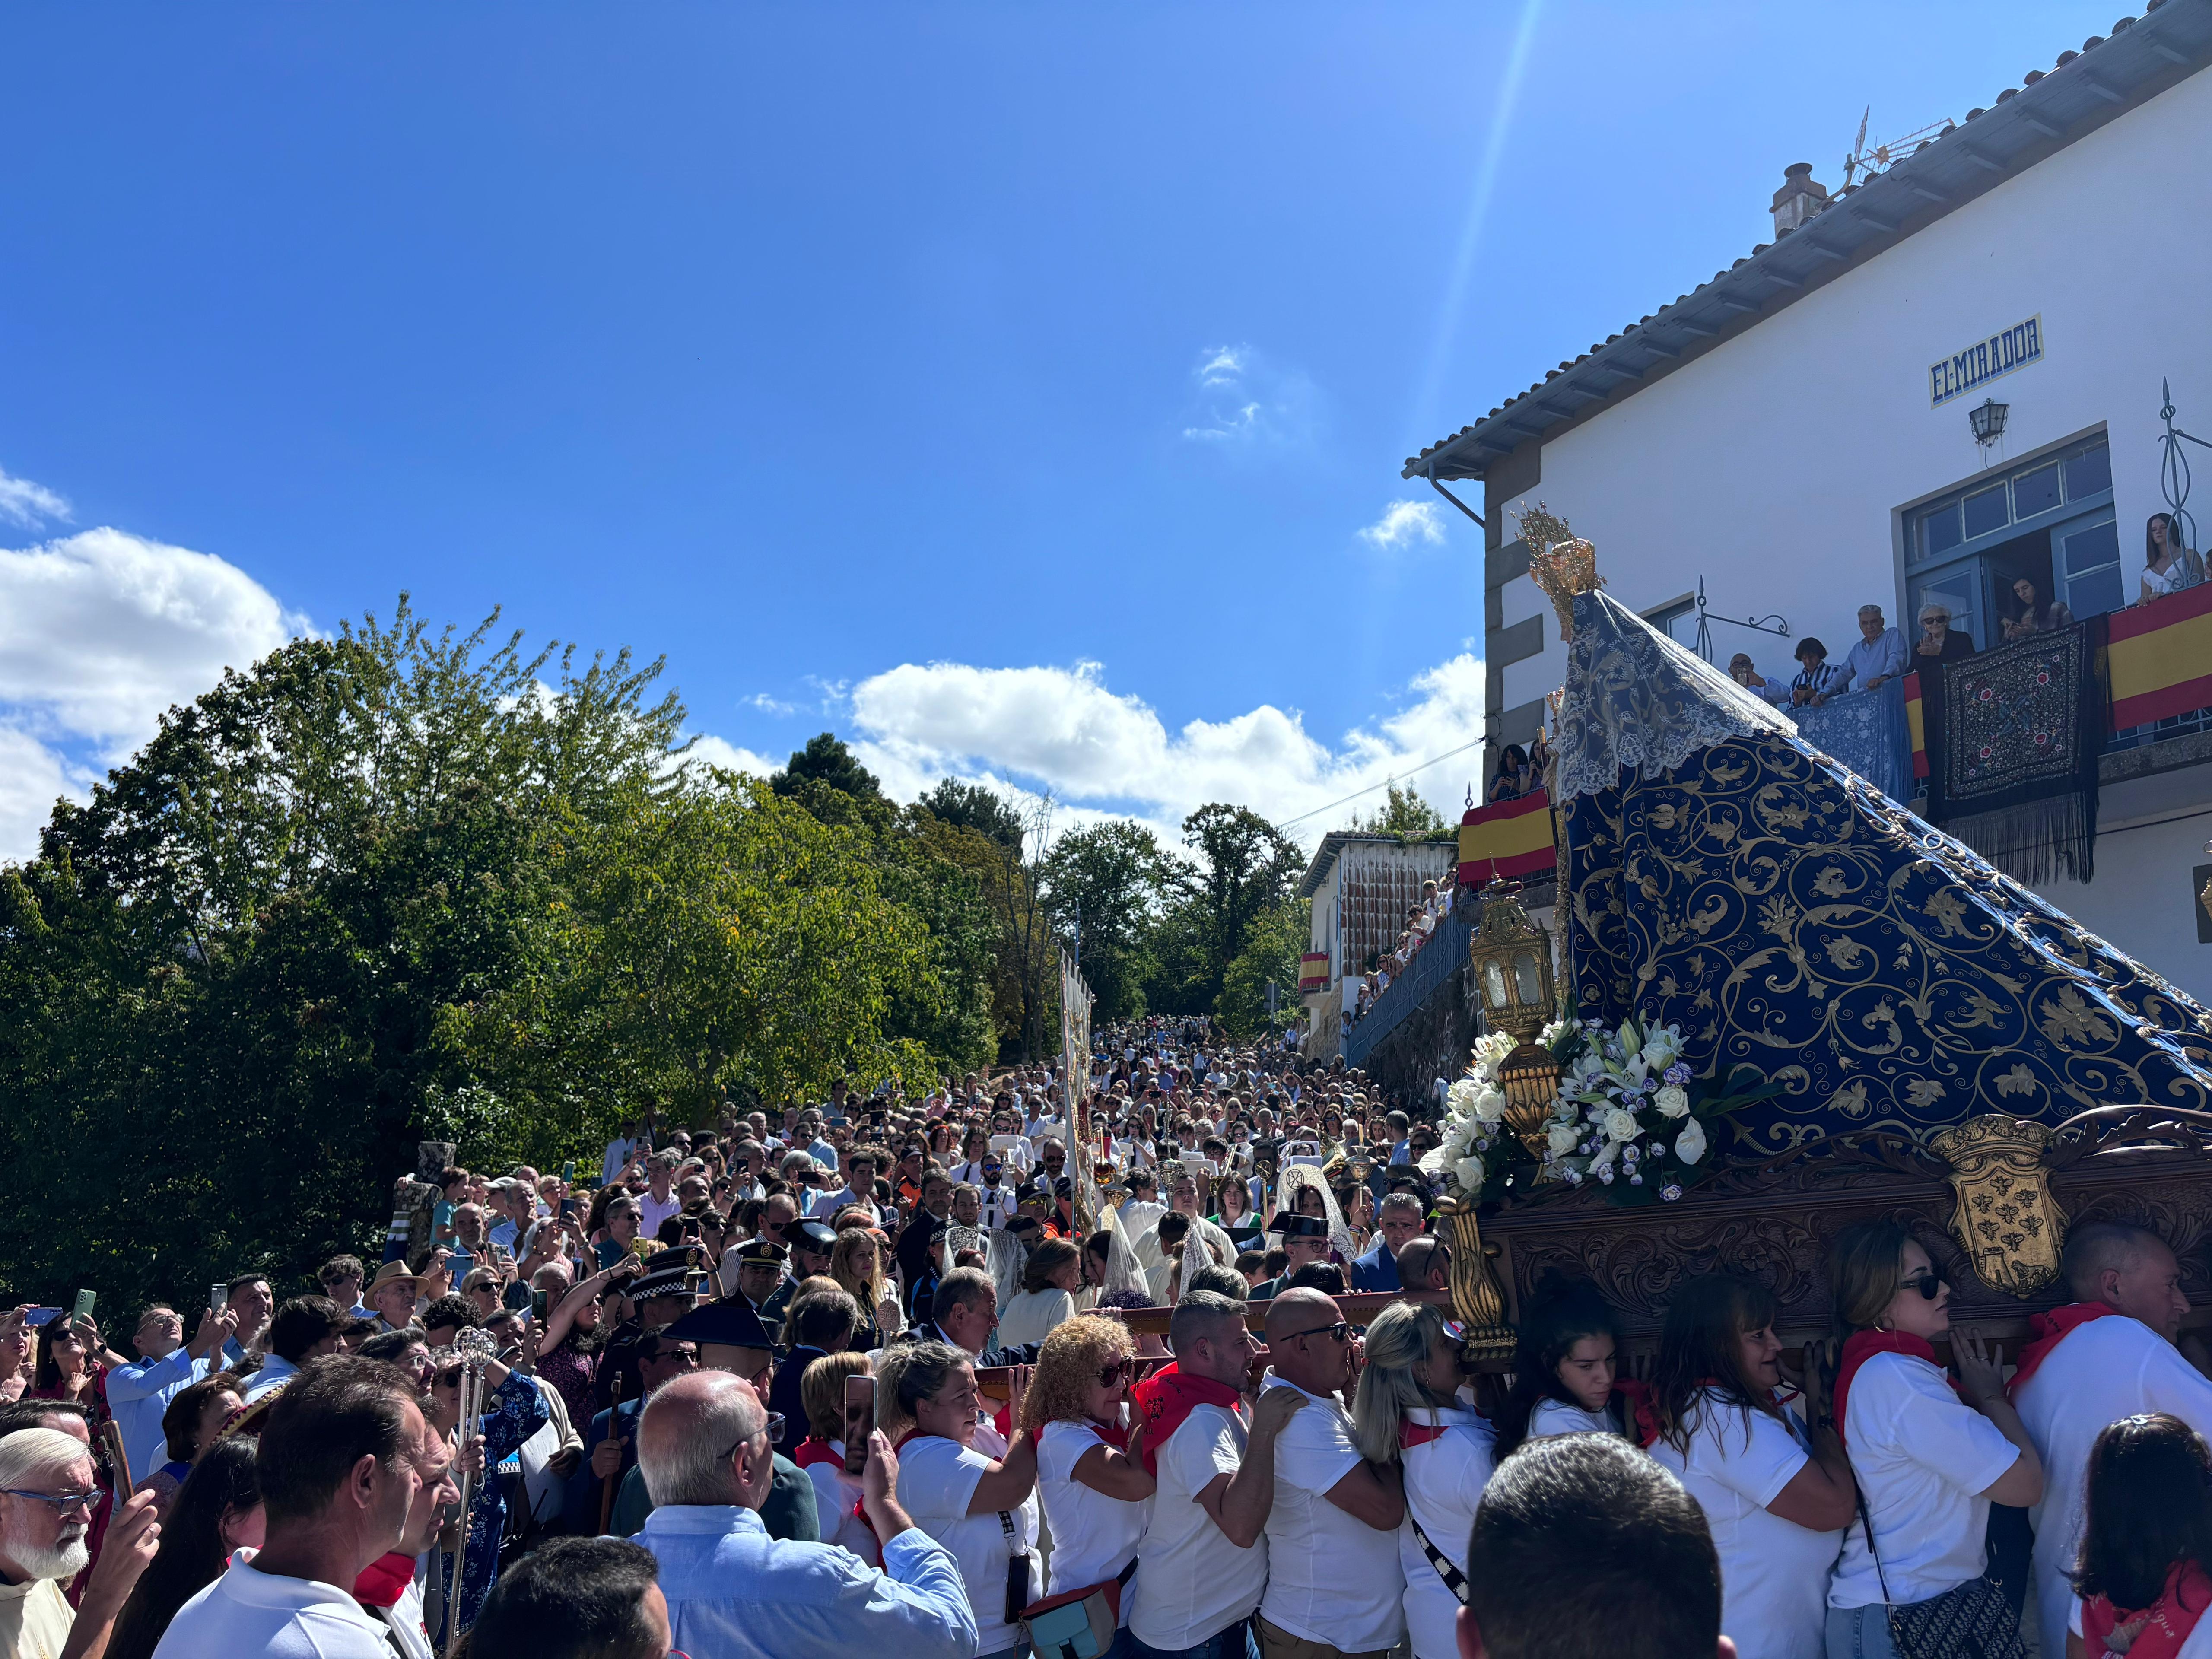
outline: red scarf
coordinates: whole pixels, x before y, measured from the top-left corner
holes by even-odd
[[[2007,1399],[2016,1401],[2018,1392],[2069,1333],[2081,1325],[2112,1314],[2116,1311],[2101,1302],[2075,1303],[2030,1317],[2032,1340],[2021,1350],[2014,1375],[2006,1384]]]
[[[2089,1659],[2105,1659],[2107,1653],[2124,1653],[2131,1659],[2175,1659],[2208,1607],[2212,1607],[2212,1581],[2194,1561],[2184,1560],[2170,1569],[2162,1598],[2149,1608],[2124,1614],[2102,1595],[2085,1600],[2081,1606],[2084,1650]],[[2116,1630],[2123,1631],[2122,1645],[2115,1648],[2110,1640]]]
[[[352,1591],[355,1600],[365,1607],[386,1610],[395,1606],[413,1580],[417,1558],[393,1551],[372,1562],[358,1577]]]
[[[819,1437],[809,1435],[793,1454],[792,1462],[802,1469],[823,1463],[831,1463],[842,1468],[844,1461],[842,1454],[832,1448],[828,1441]]]
[[[1848,1389],[1860,1368],[1875,1354],[1887,1352],[1903,1353],[1935,1364],[1935,1354],[1931,1345],[1922,1339],[1900,1332],[1865,1329],[1856,1331],[1844,1344],[1832,1398],[1832,1417],[1839,1441],[1844,1441]],[[1957,1382],[1950,1382],[1955,1393]]]
[[[1446,1426],[1419,1425],[1410,1420],[1402,1420],[1400,1427],[1399,1442],[1401,1452],[1439,1439],[1448,1431]]]
[[[1145,1421],[1145,1440],[1142,1460],[1147,1473],[1157,1476],[1157,1453],[1200,1404],[1211,1404],[1235,1412],[1242,1397],[1234,1387],[1182,1371],[1173,1362],[1134,1386],[1131,1395]]]
[[[1626,1407],[1625,1413],[1630,1432],[1640,1446],[1648,1448],[1658,1439],[1661,1429],[1656,1393],[1650,1383],[1636,1378],[1617,1377],[1613,1386],[1614,1392],[1622,1396]]]

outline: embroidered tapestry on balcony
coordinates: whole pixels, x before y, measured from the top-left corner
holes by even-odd
[[[1614,1022],[1629,1013],[1680,1026],[1685,1059],[1699,1074],[1748,1066],[1785,1090],[1733,1119],[1733,1152],[1777,1152],[1820,1134],[1885,1129],[1918,1138],[1974,1115],[2000,1111],[2054,1125],[2091,1106],[2141,1103],[2212,1110],[2212,1012],[1869,786],[1601,592],[1577,594],[1559,745],[1571,903],[1565,927],[1578,1012]]]
[[[2100,617],[1942,665],[1943,717],[1938,752],[1931,757],[1928,809],[1930,820],[1976,848],[1996,866],[2023,883],[2043,884],[2063,875],[2085,883],[2093,876],[2098,806],[2098,766],[2108,715],[2100,653],[2104,619]]]
[[[1893,799],[1901,802],[1911,798],[1910,739],[1905,708],[1903,678],[1893,678],[1873,691],[1854,691],[1832,698],[1821,706],[1793,709],[1792,719],[1804,741],[1849,768]]]

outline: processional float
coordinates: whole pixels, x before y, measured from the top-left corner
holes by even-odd
[[[1534,578],[1550,597],[1569,647],[1567,680],[1555,701],[1559,956],[1510,883],[1493,883],[1469,950],[1488,1035],[1451,1095],[1435,1170],[1447,1180],[1455,1309],[1492,1364],[1510,1357],[1519,1304],[1550,1271],[1593,1280],[1621,1313],[1632,1354],[1654,1346],[1674,1285],[1721,1266],[1764,1278],[1781,1304],[1777,1331],[1793,1344],[1830,1333],[1826,1265],[1833,1235],[1856,1220],[1893,1216],[1912,1228],[1953,1286],[1954,1316],[2002,1333],[2066,1297],[2057,1271],[2068,1229],[2097,1219],[2148,1224],[2176,1249],[2192,1304],[2212,1309],[2212,1018],[2204,1007],[1807,743],[1792,722],[1605,594],[1593,548],[1542,511],[1523,516]]]

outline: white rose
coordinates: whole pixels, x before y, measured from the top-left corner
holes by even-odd
[[[1678,1085],[1666,1085],[1660,1088],[1655,1096],[1654,1103],[1662,1114],[1669,1118],[1680,1118],[1687,1114],[1689,1108],[1686,1091]]]
[[[1693,1164],[1700,1160],[1707,1148],[1706,1136],[1700,1122],[1692,1118],[1685,1126],[1675,1142],[1674,1150],[1676,1155],[1683,1163]]]
[[[1441,1148],[1448,1163],[1455,1162],[1467,1156],[1471,1149],[1475,1133],[1475,1125],[1470,1121],[1462,1120],[1453,1124],[1444,1139]]]
[[[1447,1101],[1449,1109],[1454,1114],[1464,1115],[1470,1110],[1482,1087],[1480,1082],[1474,1078],[1462,1078],[1454,1082],[1448,1090]]]
[[[1494,1125],[1502,1120],[1505,1113],[1506,1098],[1502,1090],[1492,1088],[1485,1091],[1475,1098],[1472,1106],[1472,1112],[1475,1120],[1483,1124]]]
[[[1634,1139],[1641,1131],[1634,1114],[1624,1109],[1615,1107],[1607,1111],[1602,1122],[1604,1133],[1609,1141],[1622,1142]]]
[[[1480,1156],[1470,1155],[1456,1163],[1454,1172],[1462,1191],[1470,1194],[1479,1191],[1485,1181],[1485,1170],[1483,1161]]]
[[[1419,1169],[1425,1175],[1431,1176],[1440,1176],[1446,1168],[1447,1159],[1444,1149],[1438,1147],[1424,1153],[1419,1161]]]
[[[1553,1123],[1547,1133],[1549,1150],[1554,1158],[1564,1157],[1574,1152],[1578,1143],[1579,1134],[1577,1127],[1571,1124]]]

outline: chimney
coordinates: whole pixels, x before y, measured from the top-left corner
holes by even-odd
[[[1812,179],[1812,163],[1799,162],[1786,167],[1784,182],[1772,198],[1771,210],[1776,235],[1796,229],[1824,209],[1830,200],[1826,188]]]

